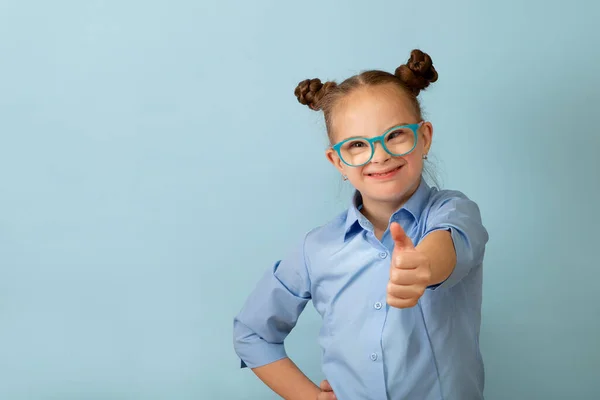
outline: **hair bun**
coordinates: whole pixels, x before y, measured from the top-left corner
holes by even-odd
[[[407,63],[402,65],[395,70],[395,75],[400,78],[405,85],[417,95],[423,90],[438,79],[438,74],[433,65],[431,57],[427,54],[415,48],[411,53],[410,57]]]
[[[321,105],[320,104],[322,99],[330,90],[337,85],[333,82],[327,82],[323,84],[320,79],[306,79],[299,83],[294,92],[297,98],[300,103],[306,105],[313,110],[317,111],[321,109]]]

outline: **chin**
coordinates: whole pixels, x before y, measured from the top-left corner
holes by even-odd
[[[408,189],[405,185],[397,185],[386,185],[386,187],[369,188],[365,188],[360,191],[363,196],[376,201],[385,202],[395,202],[401,200],[405,195]]]
[[[378,182],[374,184],[368,184],[371,182],[365,182],[365,185],[359,190],[363,196],[375,201],[384,202],[394,202],[403,201],[407,193],[411,191],[418,182],[418,176],[414,179],[407,179],[407,177],[402,177],[402,179],[396,179],[385,182]]]

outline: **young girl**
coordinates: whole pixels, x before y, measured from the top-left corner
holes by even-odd
[[[263,382],[285,399],[401,400],[474,400],[483,398],[484,370],[479,347],[480,314],[482,295],[482,262],[488,234],[482,223],[478,206],[461,192],[431,188],[422,177],[423,165],[431,146],[433,130],[432,123],[423,120],[418,99],[419,92],[438,79],[429,55],[414,49],[408,63],[397,68],[394,74],[380,71],[366,71],[339,84],[314,79],[302,81],[294,91],[299,101],[312,109],[323,111],[331,146],[326,152],[327,158],[356,190],[348,209],[326,224],[311,230],[290,254],[266,272],[234,321],[234,347],[244,367],[250,367]],[[310,299],[323,320],[319,337],[325,381],[318,387],[307,378],[286,355],[283,343]]]

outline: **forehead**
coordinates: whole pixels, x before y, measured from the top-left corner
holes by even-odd
[[[339,101],[332,111],[332,122],[333,134],[335,141],[340,141],[350,137],[359,136],[371,137],[380,135],[386,130],[398,124],[417,122],[406,95],[392,85],[372,86],[362,87],[350,93]]]

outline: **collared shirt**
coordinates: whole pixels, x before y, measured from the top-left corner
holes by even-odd
[[[488,234],[482,223],[478,205],[460,192],[429,187],[422,178],[418,189],[404,205],[392,215],[390,222],[397,221],[416,246],[428,233],[438,230],[450,230],[458,260],[451,275],[441,284],[428,288],[415,307],[402,309],[394,308],[386,304],[386,288],[389,280],[393,242],[388,229],[380,241],[375,237],[372,224],[360,213],[361,198],[357,191],[350,207],[327,224],[311,230],[288,256],[276,262],[261,278],[240,312],[234,319],[234,347],[244,367],[258,367],[286,357],[284,342],[309,300],[321,316],[323,321],[318,340],[322,353],[322,371],[339,399],[348,400],[440,400],[474,400],[483,398],[484,370],[479,344],[482,292],[482,265]]]

